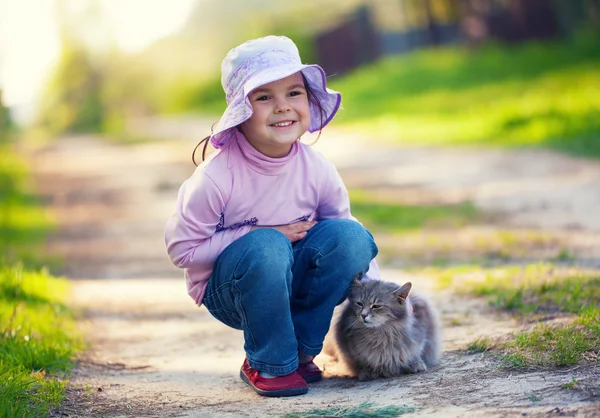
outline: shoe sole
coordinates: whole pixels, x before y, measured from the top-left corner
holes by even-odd
[[[249,386],[256,392],[260,395],[270,397],[279,397],[296,396],[306,394],[308,391],[308,387],[291,388],[279,390],[269,391],[262,390],[253,385],[252,383],[242,371],[240,371],[240,377],[244,383],[245,383]]]
[[[320,381],[322,378],[322,374],[318,374],[320,375],[306,376],[302,376],[306,383],[314,383]]]

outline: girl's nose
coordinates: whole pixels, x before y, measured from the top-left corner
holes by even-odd
[[[276,101],[275,106],[275,113],[280,113],[289,111],[291,109],[286,99],[280,99]]]

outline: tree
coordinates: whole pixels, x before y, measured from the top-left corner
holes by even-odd
[[[46,129],[53,134],[59,134],[69,132],[88,132],[101,130],[104,122],[104,112],[101,97],[102,73],[94,68],[89,57],[84,48],[71,41],[64,40],[62,53],[57,66],[43,95],[36,123],[41,127]]]
[[[14,126],[12,120],[9,110],[4,104],[3,99],[2,91],[0,88],[0,143],[7,141],[10,133]]]

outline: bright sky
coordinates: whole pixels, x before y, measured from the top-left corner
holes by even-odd
[[[56,63],[60,50],[58,35],[58,28],[55,17],[54,0],[0,0],[0,85],[5,106],[30,106],[36,99],[52,67]],[[84,4],[96,3],[107,21],[113,37],[120,49],[126,52],[134,52],[140,50],[151,43],[176,31],[186,20],[197,0],[87,0],[63,0],[69,7]]]

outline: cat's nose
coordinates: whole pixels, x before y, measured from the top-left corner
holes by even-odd
[[[361,316],[364,320],[368,315],[369,314],[362,313],[361,312]]]

